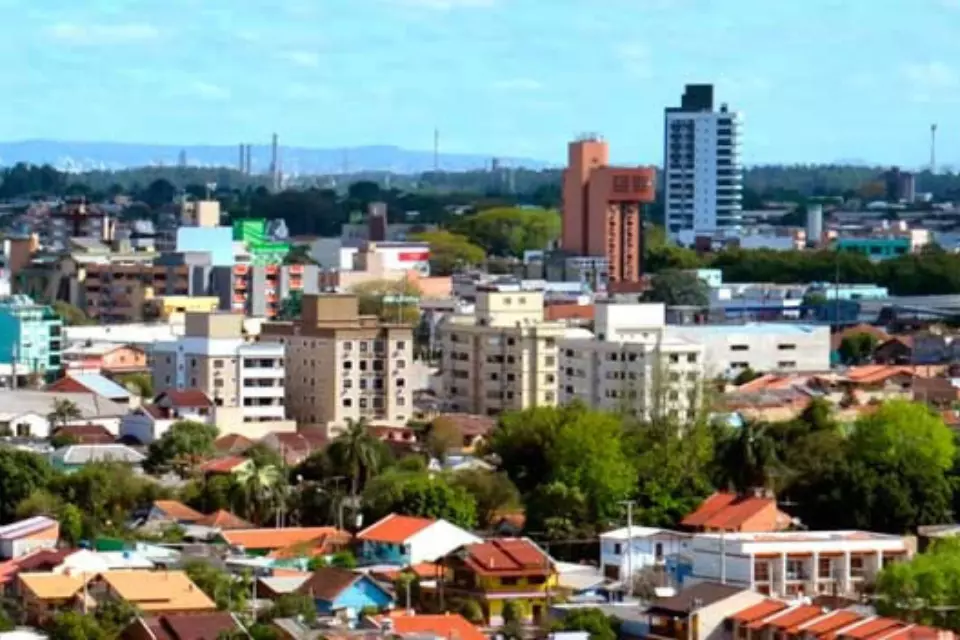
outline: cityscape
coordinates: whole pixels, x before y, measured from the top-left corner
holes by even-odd
[[[703,4],[695,21],[686,2],[619,3],[611,16],[561,0],[553,14],[525,0],[364,0],[339,8],[282,2],[268,12],[170,0],[170,6],[79,7],[69,21],[0,0],[13,22],[0,26],[0,49],[30,54],[34,81],[11,69],[0,154],[0,640],[955,640],[960,632],[960,176],[953,168],[960,73],[928,56],[950,57],[957,3],[934,2],[893,17],[887,6],[732,7]],[[925,34],[894,64],[887,51],[902,33]],[[100,76],[82,87],[60,74],[71,64]],[[867,74],[854,48],[875,51]],[[91,104],[91,87],[113,102]]]

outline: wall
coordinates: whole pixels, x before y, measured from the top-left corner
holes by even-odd
[[[353,613],[358,614],[363,608],[371,606],[381,609],[385,608],[393,604],[393,600],[384,591],[373,584],[372,580],[364,577],[357,581],[338,596],[333,604],[318,600],[317,605],[318,613],[327,614],[334,610],[345,608],[351,609]]]
[[[428,527],[414,534],[408,541],[410,548],[410,564],[417,564],[423,562],[432,562],[464,545],[480,542],[480,538],[444,520],[438,520]]]
[[[830,369],[830,327],[809,325],[747,325],[669,326],[668,333],[688,341],[704,345],[706,372],[709,378],[741,370],[746,367],[758,372],[768,372],[782,370],[805,371],[824,371]]]
[[[766,596],[750,591],[744,591],[700,609],[696,612],[697,628],[694,633],[699,640],[726,640],[730,634],[725,630],[725,620],[733,612],[741,611],[764,600]]]

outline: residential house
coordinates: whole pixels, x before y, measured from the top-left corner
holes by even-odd
[[[151,402],[131,411],[124,415],[120,427],[120,434],[122,438],[136,441],[146,446],[161,438],[174,423],[181,420],[196,421],[213,424],[213,402],[199,390],[188,389],[186,390],[172,390],[161,393]]]
[[[480,542],[480,538],[444,520],[435,520],[394,514],[390,514],[357,534],[357,540],[359,544],[358,559],[361,564],[390,564],[404,566],[433,561],[462,546]]]
[[[558,574],[553,560],[531,540],[524,538],[500,538],[467,545],[446,556],[442,561],[446,574],[442,584],[446,598],[470,598],[480,603],[485,620],[492,626],[503,625],[503,604],[511,600],[518,606],[522,621],[542,621],[548,600],[559,595],[557,588]]]
[[[688,554],[690,534],[657,528],[633,526],[606,532],[600,535],[600,566],[604,576],[610,580],[621,581],[629,581],[630,577],[648,568],[653,568],[670,576],[675,583],[679,583],[692,568],[689,561],[680,556]]]
[[[116,436],[101,425],[89,424],[87,425],[71,425],[55,428],[51,433],[51,438],[63,438],[75,444],[110,444],[116,442]]]
[[[882,343],[875,349],[873,358],[875,362],[879,364],[898,365],[907,365],[913,363],[913,340],[912,336],[892,336],[891,338]]]
[[[278,529],[261,528],[237,529],[221,532],[221,540],[232,547],[241,549],[249,556],[265,556],[288,550],[300,549],[300,555],[304,557],[332,554],[345,548],[350,542],[351,535],[334,527],[290,527]]]
[[[367,619],[361,624],[361,628],[372,627],[390,635],[445,638],[455,638],[459,640],[486,640],[487,636],[478,628],[461,615],[456,613],[447,613],[431,615],[425,614],[415,614],[411,612],[403,611]]]
[[[113,462],[123,464],[139,470],[147,457],[138,451],[126,445],[115,444],[69,445],[58,449],[51,454],[50,458],[54,468],[67,472],[73,472],[82,468],[88,464],[96,462]]]
[[[674,596],[655,600],[646,611],[649,627],[648,637],[663,640],[725,640],[730,637],[725,630],[725,621],[731,612],[748,607],[763,601],[764,597],[757,593],[740,587],[712,582],[706,582],[684,589]]]
[[[7,596],[17,597],[17,578],[20,573],[35,572],[49,572],[62,565],[65,559],[77,550],[74,549],[41,548],[4,562],[0,564],[0,588]]]
[[[912,392],[914,401],[926,403],[937,407],[948,408],[955,407],[960,400],[960,379],[944,377],[918,377],[914,379]]]
[[[63,350],[62,355],[63,366],[68,373],[75,372],[101,373],[114,375],[147,371],[147,356],[145,351],[140,347],[109,342],[99,342],[87,341],[82,343],[73,345]]]
[[[297,432],[275,432],[263,437],[260,442],[277,452],[281,455],[289,466],[295,466],[299,464],[315,452],[323,449],[329,441],[325,433],[319,430],[304,430]]]
[[[241,456],[230,455],[225,457],[217,458],[208,461],[199,466],[199,471],[206,476],[217,475],[223,475],[227,476],[240,473],[254,465],[252,460]]]
[[[394,605],[393,595],[369,576],[361,573],[333,567],[324,567],[315,571],[296,591],[301,594],[307,595],[315,601],[318,614],[325,615],[344,613],[351,618],[357,617],[362,611],[370,609],[384,610]]]
[[[87,583],[95,577],[94,575],[43,573],[19,573],[16,589],[20,597],[27,623],[37,624],[47,619],[63,608],[72,608],[79,604],[83,604],[81,593]]]
[[[759,495],[749,495],[745,496],[724,492],[717,492],[710,496],[692,513],[687,515],[681,522],[681,526],[690,531],[707,532],[760,532],[781,531],[790,527],[792,519],[789,515],[779,510],[775,498]]]
[[[281,596],[295,593],[312,575],[310,572],[298,572],[298,575],[276,575],[259,577],[255,586],[257,597],[267,600],[275,600]]]
[[[147,574],[141,571],[109,571],[100,575],[95,583],[87,586],[91,595],[99,600],[105,597],[113,597],[122,599],[134,605],[141,611],[147,614],[158,614],[199,613],[216,611],[216,604],[182,571],[154,571]]]
[[[23,556],[39,549],[50,549],[55,548],[59,539],[60,527],[59,522],[44,516],[35,516],[0,527],[0,557],[9,559]]]
[[[461,433],[463,439],[461,453],[470,454],[475,452],[478,446],[484,442],[489,434],[496,426],[496,420],[491,417],[462,413],[444,413],[433,419],[432,426],[441,423],[449,425]]]
[[[900,536],[860,531],[799,531],[793,532],[714,533],[696,535],[691,539],[690,552],[693,559],[693,574],[687,579],[691,583],[723,580],[729,585],[755,590],[765,595],[780,596],[815,595],[827,593],[844,596],[859,593],[865,585],[870,583],[887,563],[909,558],[914,552],[913,543]]]
[[[48,439],[54,428],[64,426],[94,424],[101,425],[111,433],[118,433],[121,419],[129,409],[91,393],[51,393],[44,391],[18,389],[16,390],[0,390],[0,436],[12,436],[26,438]],[[57,400],[70,400],[79,410],[79,417],[69,420],[64,424],[51,424],[49,417]]]
[[[248,438],[239,434],[226,434],[218,438],[214,443],[214,448],[218,454],[228,456],[242,455],[248,449],[253,446],[254,442]]]
[[[89,393],[123,406],[135,406],[139,404],[139,399],[127,389],[99,373],[68,373],[65,376],[46,386],[45,391],[59,393]]]
[[[740,640],[762,640],[768,638],[788,640],[952,640],[957,636],[954,632],[896,619],[872,615],[863,610],[821,606],[817,601],[808,604],[768,599],[759,602],[729,614],[724,622],[730,637]]]
[[[138,616],[123,632],[122,637],[126,640],[214,640],[225,637],[247,636],[246,630],[233,613],[222,611],[206,613],[193,613],[185,615]]]
[[[929,364],[952,363],[960,360],[960,340],[957,340],[955,335],[945,335],[938,333],[929,332],[913,335],[913,362],[920,364]]]
[[[194,524],[204,519],[205,515],[176,500],[156,500],[153,504],[149,511],[146,519],[149,522],[159,521],[174,522],[178,524]]]
[[[222,530],[252,529],[253,525],[232,513],[222,509],[210,514],[199,520],[194,523],[196,526],[213,528]]]

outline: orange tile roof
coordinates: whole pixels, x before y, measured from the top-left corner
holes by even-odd
[[[405,613],[388,616],[393,623],[394,631],[398,634],[432,634],[445,638],[456,638],[460,640],[485,640],[486,636],[475,626],[459,614],[450,613],[430,615],[422,614],[411,615]]]
[[[227,434],[217,439],[214,443],[214,447],[217,451],[231,453],[239,453],[253,446],[254,442],[248,438],[238,434]]]
[[[223,530],[238,529],[250,529],[253,525],[232,513],[222,509],[206,516],[195,523],[200,526],[215,527]]]
[[[848,626],[863,618],[862,616],[852,611],[844,610],[837,610],[802,627],[805,634],[817,635],[829,633]]]
[[[907,624],[901,621],[889,618],[884,618],[880,617],[871,619],[851,629],[845,630],[837,636],[843,638],[849,638],[857,640],[867,640],[881,634],[885,635],[901,628],[905,628]]]
[[[913,368],[906,366],[882,365],[866,365],[864,366],[852,367],[847,370],[844,377],[852,382],[859,384],[870,384],[881,382],[897,375],[905,375],[914,376]]]
[[[152,504],[158,509],[168,516],[174,519],[187,522],[195,522],[203,519],[205,516],[182,503],[175,500],[157,500]]]
[[[21,586],[40,600],[65,600],[76,596],[87,582],[96,576],[94,575],[76,575],[47,573],[20,573],[19,578]]]
[[[766,498],[751,496],[742,497],[726,492],[718,492],[707,498],[695,511],[684,518],[681,522],[682,526],[715,530],[736,530],[743,526],[746,522],[763,510],[771,507],[776,508],[776,501],[772,498]],[[778,518],[778,522],[784,519]]]
[[[357,539],[399,544],[404,542],[412,536],[434,523],[435,520],[395,514],[390,514],[357,534]]]
[[[763,626],[789,632],[805,622],[813,619],[822,615],[823,611],[820,607],[812,605],[801,605],[785,610],[782,614],[774,616],[765,621]]]
[[[729,618],[741,624],[746,624],[767,617],[788,607],[786,603],[778,600],[766,599],[733,615]]]
[[[141,571],[108,571],[100,575],[101,579],[121,598],[135,605],[140,609],[147,612],[160,611],[209,611],[216,610],[216,604],[182,571],[153,571],[148,573]]]
[[[412,573],[422,580],[432,580],[436,579],[442,574],[442,570],[436,563],[424,562],[402,568],[393,568],[376,570],[370,573],[378,578],[391,582],[395,580],[403,573]]]
[[[248,459],[241,456],[237,456],[233,455],[220,458],[216,458],[208,461],[201,465],[199,469],[204,473],[215,473],[228,474],[233,472],[240,467],[249,463]]]
[[[895,632],[891,635],[884,635],[882,640],[936,640],[942,637],[942,634],[950,632],[935,628],[922,625],[914,625]]]
[[[341,531],[334,527],[292,527],[279,529],[240,529],[221,532],[221,537],[229,544],[235,546],[241,546],[247,549],[266,550],[272,550],[281,549],[295,545],[313,542],[329,536],[345,537],[349,539],[349,533]]]
[[[572,320],[593,320],[595,316],[595,308],[593,304],[586,305],[582,305],[574,303],[560,303],[558,304],[549,304],[544,306],[544,319],[547,321]]]
[[[514,577],[519,576],[536,576],[552,573],[554,569],[551,559],[528,538],[497,538],[464,546],[465,555],[464,564],[476,573],[481,575]]]

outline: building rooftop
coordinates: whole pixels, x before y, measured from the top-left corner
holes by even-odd
[[[18,390],[0,390],[0,421],[7,421],[28,413],[33,413],[45,416],[52,412],[55,401],[63,399],[72,401],[78,407],[81,415],[80,419],[87,419],[107,417],[121,417],[127,412],[127,408],[93,393],[65,393],[16,389]]]
[[[412,536],[433,524],[436,520],[394,514],[390,514],[357,534],[357,539],[399,544],[404,542]]]
[[[765,544],[839,542],[876,541],[903,541],[902,537],[897,535],[855,530],[842,530],[838,531],[800,531],[766,532],[711,533],[697,534],[694,539],[723,539],[727,544],[735,542]]]
[[[63,447],[52,454],[53,461],[66,465],[80,465],[95,462],[118,462],[134,465],[141,464],[146,460],[146,456],[128,446],[121,444],[82,444]]]
[[[761,335],[783,335],[787,334],[802,335],[808,335],[820,330],[827,330],[827,326],[809,324],[787,323],[755,323],[751,322],[742,324],[717,324],[669,326],[667,330],[707,334],[734,335],[746,334]]]

